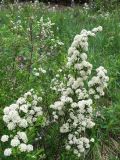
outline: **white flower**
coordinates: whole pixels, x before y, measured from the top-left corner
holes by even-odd
[[[27,99],[27,97],[32,95],[32,93],[30,91],[24,94],[25,99],[26,97]]]
[[[90,148],[90,145],[88,144],[85,145],[86,148]]]
[[[53,119],[58,119],[58,116],[56,115],[52,116],[55,118]]]
[[[20,103],[20,105],[26,103],[26,102],[25,98],[21,97],[17,100],[16,104],[17,102],[18,106]]]
[[[94,97],[95,99],[99,99],[101,97],[99,95],[95,95]]]
[[[87,54],[86,53],[82,53],[80,56],[83,61],[87,60]]]
[[[4,155],[6,156],[10,156],[12,153],[12,149],[10,148],[8,148],[4,150]]]
[[[100,25],[98,28],[99,31],[102,31],[103,29],[102,25],[101,27]]]
[[[80,148],[79,150],[81,153],[85,151],[84,147]]]
[[[78,154],[78,150],[76,149],[74,149],[74,154]]]
[[[32,121],[33,117],[29,115],[26,119],[29,124],[30,124],[34,123]]]
[[[64,104],[63,102],[59,101],[58,101],[53,104],[55,105],[51,105],[50,108],[53,108],[57,110],[61,110],[63,108]]]
[[[42,111],[42,108],[40,107],[36,107],[35,106],[34,111],[38,112]]]
[[[10,110],[14,110],[14,111],[19,108],[19,105],[17,104],[11,104],[9,107]]]
[[[29,111],[30,115],[34,115],[35,113],[35,111],[33,110],[31,110]]]
[[[28,123],[26,119],[21,119],[19,123],[19,126],[24,128],[28,127]]]
[[[68,55],[71,56],[76,49],[75,47],[70,47],[68,51]]]
[[[100,26],[98,27],[93,29],[92,32],[97,33],[95,32],[102,31],[103,30],[102,26]]]
[[[68,137],[69,141],[70,140],[73,138],[73,134],[69,134]]]
[[[29,152],[33,151],[33,146],[29,144],[27,146],[27,151]]]
[[[40,73],[36,72],[33,74],[37,77],[40,76]]]
[[[15,138],[11,140],[11,146],[14,147],[18,146],[20,143],[19,139],[17,138]]]
[[[7,142],[9,138],[9,136],[7,135],[3,135],[1,138],[2,143],[3,142]]]
[[[95,141],[93,137],[92,139],[91,137],[90,142],[94,142]]]
[[[10,108],[9,107],[5,107],[3,111],[5,115],[6,114],[9,114],[10,110]]]
[[[3,117],[3,121],[6,123],[8,123],[10,121],[10,117],[8,115],[4,115]]]
[[[63,124],[60,129],[61,134],[62,133],[66,133],[69,132],[69,123],[65,123],[67,124]]]
[[[25,132],[19,132],[21,131],[17,132],[17,134],[19,138],[20,139],[25,143],[29,142],[28,141],[28,140],[27,136]]]
[[[66,147],[66,150],[70,150],[71,148],[70,144],[69,146],[68,144]]]
[[[28,111],[28,105],[24,104],[20,106],[20,110],[24,112],[25,113],[29,112]]]
[[[89,128],[93,128],[95,125],[94,121],[93,123],[89,118],[87,121],[87,127]]]
[[[19,146],[20,151],[22,152],[26,152],[27,150],[27,145],[23,143],[22,142]]]
[[[13,122],[10,122],[10,124],[9,122],[7,126],[9,130],[14,130],[16,126]]]
[[[41,68],[41,72],[45,74],[46,72],[47,71]]]

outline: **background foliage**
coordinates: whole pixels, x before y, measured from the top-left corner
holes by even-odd
[[[82,4],[87,3],[93,6],[97,9],[100,9],[102,7],[105,9],[114,8],[119,5],[120,5],[120,1],[118,0],[74,0],[75,5],[76,4]],[[72,0],[37,0],[40,2],[49,3],[62,4],[67,5],[71,5],[73,2]],[[13,3],[17,1],[18,2],[35,2],[35,0],[3,0],[4,1],[2,2],[9,3],[9,2]],[[1,3],[2,1],[2,0],[0,0]]]

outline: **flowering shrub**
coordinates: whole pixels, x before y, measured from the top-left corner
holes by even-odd
[[[61,123],[60,129],[60,133],[65,135],[66,136],[67,134],[67,139],[65,143],[67,151],[68,150],[73,150],[74,154],[76,154],[79,158],[84,152],[86,155],[86,152],[90,147],[91,142],[94,142],[94,138],[90,137],[90,139],[87,134],[87,131],[95,126],[95,122],[93,120],[93,108],[92,106],[94,102],[94,100],[99,98],[104,95],[104,91],[107,86],[107,83],[109,79],[107,75],[106,76],[107,72],[101,65],[100,67],[96,69],[97,74],[98,75],[91,78],[91,72],[93,67],[91,63],[87,61],[87,56],[86,52],[88,51],[88,37],[90,36],[95,37],[96,33],[103,30],[101,26],[98,27],[93,29],[92,31],[82,30],[80,34],[75,36],[74,40],[71,45],[71,46],[68,51],[68,57],[66,69],[67,67],[69,74],[64,77],[64,84],[62,81],[62,83],[58,85],[58,81],[56,81],[56,77],[53,81],[57,85],[53,89],[57,91],[57,88],[61,93],[60,99],[50,106],[53,110],[53,117],[55,122],[59,121],[60,125]]]
[[[42,108],[40,105],[42,98],[37,96],[32,88],[31,90],[27,92],[14,103],[9,106],[4,108],[3,122],[4,120],[6,127],[7,125],[8,133],[9,133],[8,135],[4,135],[1,137],[1,141],[8,144],[8,140],[10,143],[10,148],[6,148],[4,151],[4,155],[6,156],[10,156],[14,150],[15,149],[19,150],[19,152],[29,152],[33,151],[33,145],[28,143],[29,141],[29,139],[27,135],[27,132],[30,126],[34,126],[36,121],[38,117],[43,117],[43,113]]]
[[[48,61],[48,58],[51,58],[53,55],[53,57],[59,53],[58,50],[59,49],[65,44],[59,40],[61,39],[59,37],[55,37],[53,29],[54,24],[55,25],[50,19],[51,18],[47,18],[47,20],[44,19],[46,18],[41,17],[39,21],[37,21],[36,27],[38,31],[37,30],[36,36],[38,40],[39,38],[38,51],[37,49],[38,55],[36,58],[36,62],[37,61],[33,66],[36,66],[33,69],[33,75],[37,76],[37,78],[40,74],[41,73],[46,73],[46,70],[41,67],[41,63],[43,63],[43,61]]]
[[[49,17],[46,22],[45,20],[42,16],[38,24],[40,25],[40,35],[39,35],[41,43],[41,47],[40,45],[41,51],[44,52],[40,54],[42,54],[42,56],[48,55],[46,56],[54,55],[56,52],[56,48],[57,50],[60,46],[64,45],[64,43],[60,41],[59,37],[55,37],[52,27],[56,24],[52,23],[52,22]]]
[[[14,19],[9,15],[7,15],[10,25],[9,28],[11,35],[8,39],[7,39],[3,37],[2,39],[3,39],[5,44],[9,42],[10,41],[11,43],[15,43],[16,48],[18,53],[15,53],[14,58],[16,61],[16,65],[17,69],[22,69],[23,72],[26,68],[31,74],[33,68],[40,68],[43,61],[48,61],[48,58],[54,57],[54,56],[59,54],[58,49],[60,49],[64,44],[57,35],[56,37],[55,35],[55,31],[53,30],[55,25],[51,20],[50,18],[45,18],[41,17],[39,18],[36,14],[35,16],[31,15],[30,17],[25,17],[22,19],[19,12],[19,14],[16,19]],[[54,30],[58,30],[59,29],[58,27]],[[18,10],[20,13],[19,9]],[[18,54],[19,52],[19,56]],[[21,56],[21,60],[20,58]]]
[[[54,79],[52,81],[50,88],[58,93],[60,96],[59,100],[54,102],[55,103],[49,106],[52,110],[52,115],[53,119],[51,119],[51,113],[48,108],[46,108],[48,113],[43,113],[43,110],[41,106],[42,98],[37,96],[34,90],[32,89],[26,93],[15,102],[8,107],[5,107],[4,110],[3,120],[8,130],[8,134],[5,133],[1,138],[2,143],[6,143],[11,147],[4,148],[4,156],[10,156],[19,153],[26,153],[33,151],[33,145],[29,140],[28,132],[30,127],[39,127],[35,125],[40,118],[44,119],[40,123],[44,129],[38,133],[38,138],[34,137],[33,141],[40,141],[42,136],[44,140],[48,135],[48,131],[55,123],[59,126],[59,130],[60,134],[65,136],[65,146],[66,150],[71,151],[79,157],[87,153],[89,149],[92,142],[94,142],[94,138],[88,135],[88,131],[96,125],[93,119],[93,106],[94,102],[102,96],[104,96],[104,92],[106,88],[109,79],[107,75],[107,71],[101,66],[96,69],[97,75],[92,77],[92,70],[93,66],[88,60],[87,56],[88,48],[88,37],[95,37],[97,32],[102,31],[102,27],[100,26],[98,27],[91,30],[93,31],[82,30],[80,34],[76,35],[69,49],[68,50],[67,63],[65,68],[60,68]],[[43,19],[41,19],[42,32],[41,32],[43,40],[47,37],[47,34],[52,35],[51,28],[52,22],[43,23]],[[41,67],[32,69],[35,76],[40,76],[40,74],[45,74],[46,70]],[[46,114],[48,119],[45,119],[44,114]],[[59,75],[64,73],[65,72],[64,76]],[[43,146],[46,151],[46,146],[42,145]]]

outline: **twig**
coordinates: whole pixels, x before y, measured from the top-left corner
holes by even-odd
[[[30,50],[31,48],[30,53],[30,59],[28,67],[29,75],[30,78],[31,67],[32,65],[33,53],[34,49],[33,40],[33,31],[32,18],[30,18],[29,28],[30,38],[30,48],[31,46]]]

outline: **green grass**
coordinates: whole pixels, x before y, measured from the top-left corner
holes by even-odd
[[[38,92],[43,91],[47,95],[44,101],[44,105],[49,106],[57,98],[52,95],[49,88],[51,79],[53,78],[55,74],[57,69],[65,65],[67,53],[67,51],[75,35],[79,33],[83,29],[91,29],[100,25],[103,26],[103,32],[98,34],[96,38],[90,39],[89,53],[88,56],[90,61],[93,65],[94,69],[99,66],[104,66],[108,70],[108,74],[110,78],[109,85],[107,90],[106,95],[99,104],[99,109],[102,113],[103,117],[96,119],[96,127],[92,132],[96,140],[90,152],[86,157],[85,160],[89,159],[94,160],[119,160],[120,158],[120,91],[120,9],[112,10],[109,12],[109,16],[105,17],[106,13],[103,11],[98,11],[90,10],[86,11],[79,7],[74,8],[70,8],[60,9],[53,12],[53,11],[42,5],[36,7],[31,5],[23,5],[21,10],[16,6],[10,6],[2,7],[0,11],[0,116],[2,115],[2,110],[5,106],[9,105],[14,102],[17,98],[29,89],[34,88],[38,90]],[[48,59],[40,65],[44,66],[48,72],[47,76],[43,77],[39,80],[31,76],[27,69],[20,71],[17,67],[16,57],[20,55],[25,56],[29,63],[31,48],[31,42],[24,37],[28,37],[27,28],[30,22],[30,18],[32,15],[34,18],[34,24],[38,21],[42,15],[46,20],[48,16],[55,25],[53,28],[56,37],[60,37],[61,41],[64,42],[64,46],[59,50],[57,54]],[[11,31],[11,21],[17,21],[19,18],[22,22],[23,30],[17,32]],[[77,160],[73,155],[66,153],[62,148],[61,155],[61,160]],[[35,48],[34,53],[34,58],[36,58],[36,50],[35,46],[39,47],[39,41],[34,36],[32,44]],[[53,147],[48,155],[52,156],[47,160],[54,160],[53,153],[55,148]],[[2,118],[0,117],[0,135],[1,135],[4,128],[2,122]],[[0,154],[1,160],[3,160],[6,158],[1,157],[2,152]],[[49,131],[51,135],[54,135],[53,131]],[[59,30],[55,29],[59,26]],[[22,158],[25,160],[28,158]],[[32,160],[29,157],[28,160]],[[49,143],[52,144],[51,140]],[[56,138],[55,144],[57,140]]]

